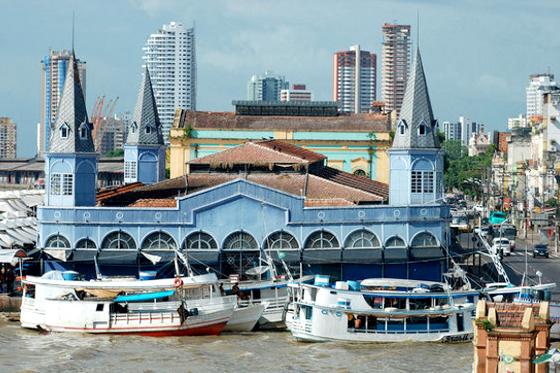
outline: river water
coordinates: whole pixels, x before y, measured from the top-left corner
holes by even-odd
[[[213,337],[187,337],[157,338],[126,336],[100,336],[56,333],[44,334],[19,328],[19,323],[0,321],[0,372],[55,372],[68,371],[91,372],[239,372],[251,371],[286,372],[328,371],[345,372],[471,372],[473,350],[472,343],[450,344],[417,344],[413,343],[397,344],[374,344],[362,345],[339,343],[321,343],[317,344],[294,342],[289,332],[261,332]]]

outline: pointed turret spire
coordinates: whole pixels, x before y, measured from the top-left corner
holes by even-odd
[[[51,133],[48,152],[53,153],[60,153],[95,152],[92,137],[92,132],[93,126],[88,119],[84,96],[79,76],[77,61],[73,52],[69,63],[55,121],[51,129]]]
[[[126,143],[130,145],[138,144],[147,145],[163,145],[163,137],[155,99],[153,91],[149,72],[147,66],[144,71],[143,77],[138,96],[134,113],[133,120],[128,129],[128,135]]]
[[[436,122],[434,119],[419,48],[417,48],[412,70],[408,80],[397,126],[393,144],[393,148],[439,148],[440,146],[436,131]]]

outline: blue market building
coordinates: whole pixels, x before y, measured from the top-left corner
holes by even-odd
[[[312,273],[330,274],[342,279],[360,279],[370,277],[391,277],[439,280],[447,268],[447,251],[450,241],[450,209],[443,201],[443,156],[438,139],[420,54],[417,49],[392,147],[390,151],[390,185],[328,167],[324,155],[277,140],[250,141],[236,147],[189,161],[190,174],[163,181],[165,160],[161,130],[148,70],[144,74],[125,149],[125,186],[96,193],[95,185],[97,158],[91,139],[92,126],[88,119],[75,61],[69,69],[58,114],[52,130],[45,169],[47,184],[45,206],[38,208],[39,247],[45,268],[75,269],[89,276],[95,275],[95,265],[104,274],[136,275],[139,269],[156,268],[162,276],[171,273],[176,248],[186,254],[195,271],[213,270],[221,275],[238,274],[260,264],[259,257],[282,258],[288,265]]]

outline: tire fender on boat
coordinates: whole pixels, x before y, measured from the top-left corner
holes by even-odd
[[[177,277],[177,279],[176,277],[173,283],[176,288],[182,287],[183,286],[183,282],[181,278]]]

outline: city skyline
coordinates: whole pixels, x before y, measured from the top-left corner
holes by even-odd
[[[79,58],[88,61],[88,109],[92,108],[95,98],[103,94],[121,97],[117,112],[130,111],[134,106],[135,98],[130,89],[136,85],[141,73],[142,47],[148,35],[163,24],[175,20],[190,27],[196,20],[198,57],[199,63],[197,109],[202,110],[232,111],[231,100],[245,97],[246,79],[255,72],[269,69],[290,77],[290,81],[303,81],[313,88],[315,100],[329,99],[332,85],[332,53],[357,43],[380,56],[382,38],[381,27],[386,21],[412,25],[412,41],[416,43],[416,11],[420,11],[421,20],[420,39],[427,68],[426,73],[431,82],[432,101],[440,122],[466,115],[486,123],[489,129],[506,129],[507,119],[525,111],[525,89],[529,74],[560,70],[557,42],[545,35],[553,35],[552,14],[560,7],[554,2],[545,2],[536,7],[525,4],[507,5],[504,1],[489,5],[483,2],[469,1],[452,6],[436,1],[414,3],[404,1],[350,2],[343,7],[334,2],[307,2],[298,7],[287,17],[281,17],[295,7],[290,2],[279,4],[265,1],[248,4],[235,1],[214,3],[139,1],[111,4],[111,13],[87,3],[60,2],[56,7],[36,2],[5,6],[0,18],[6,30],[0,42],[4,48],[15,52],[10,58],[0,61],[0,72],[19,71],[18,75],[2,73],[0,89],[0,114],[13,118],[18,125],[18,156],[33,156],[35,148],[36,123],[40,122],[40,58],[51,48],[57,50],[71,47],[72,10],[76,11],[76,52]],[[42,32],[22,32],[19,22],[25,13],[31,23],[44,25]],[[470,28],[457,27],[460,21],[475,16],[476,20]],[[518,25],[529,25],[532,31],[524,33]],[[83,21],[96,18],[95,28]],[[343,22],[343,27],[332,28],[333,22]],[[537,62],[533,55],[542,56]],[[128,22],[121,22],[125,14]],[[487,11],[500,8],[500,12]]]

